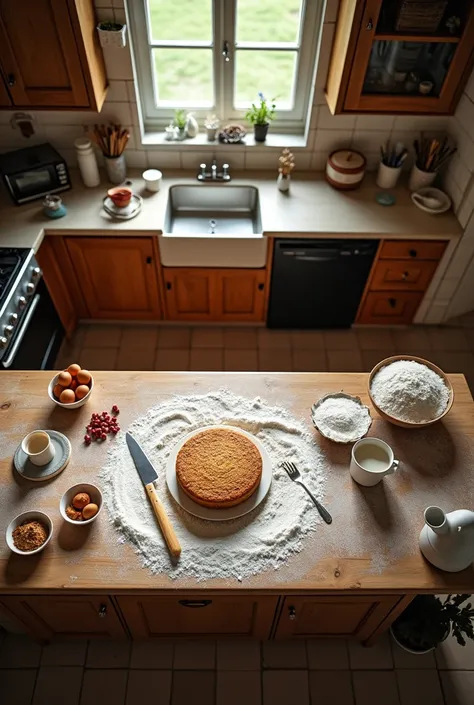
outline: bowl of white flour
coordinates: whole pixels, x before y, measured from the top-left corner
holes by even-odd
[[[424,428],[437,422],[445,416],[451,408],[454,400],[454,392],[448,377],[439,367],[427,360],[417,357],[400,355],[384,359],[375,366],[369,375],[368,392],[373,405],[382,418],[396,425],[408,428]]]
[[[360,398],[342,392],[325,395],[312,406],[312,421],[317,430],[325,437],[337,443],[354,443],[367,434],[372,422],[369,408],[363,404]]]

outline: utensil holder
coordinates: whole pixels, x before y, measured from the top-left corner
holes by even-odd
[[[110,182],[114,184],[121,184],[126,178],[126,165],[125,158],[124,154],[117,157],[108,157],[104,156],[104,162],[107,175]]]
[[[399,177],[402,170],[402,166],[395,167],[391,167],[386,165],[380,161],[378,173],[376,181],[376,185],[381,188],[388,189],[394,188],[396,185]]]
[[[433,183],[436,177],[436,172],[430,172],[424,171],[420,169],[415,165],[414,165],[411,172],[409,180],[408,187],[411,192],[417,191],[421,188],[429,186]]]

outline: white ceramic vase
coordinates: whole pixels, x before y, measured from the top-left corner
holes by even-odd
[[[419,539],[420,549],[426,559],[440,569],[449,572],[457,572],[468,568],[474,560],[474,512],[469,510],[461,509],[446,514],[440,507],[430,506],[424,511],[425,525],[421,531]]]
[[[411,172],[408,185],[410,191],[413,192],[417,191],[421,188],[429,186],[433,183],[436,177],[436,172],[430,172],[424,171],[420,169],[415,165],[414,165]]]
[[[290,185],[291,177],[288,175],[284,175],[280,173],[278,176],[277,181],[277,186],[280,191],[285,192],[289,190],[290,189]]]
[[[395,187],[401,172],[402,168],[401,166],[397,167],[390,167],[381,162],[380,161],[379,168],[376,183],[377,186],[384,189],[390,189]]]

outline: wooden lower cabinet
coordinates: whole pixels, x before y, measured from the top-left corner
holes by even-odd
[[[193,597],[177,596],[160,596],[150,595],[118,596],[117,602],[133,639],[145,639],[157,637],[182,637],[237,638],[244,637],[264,640],[269,639],[279,597],[246,595],[226,596],[217,596],[204,593]]]
[[[357,322],[363,324],[410,324],[425,294],[421,292],[385,291],[383,292],[368,292],[358,316]]]
[[[376,596],[346,595],[342,596],[304,596],[286,597],[283,602],[275,633],[275,639],[326,637],[351,637],[360,640],[365,640],[373,633],[399,601],[401,596]]]
[[[69,638],[124,638],[126,634],[110,597],[104,595],[82,596],[58,595],[28,596],[10,596],[0,597],[0,609],[2,607],[22,624],[31,635],[40,640],[49,641],[56,637]]]

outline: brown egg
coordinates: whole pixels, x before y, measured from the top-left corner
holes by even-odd
[[[53,394],[58,400],[61,394],[64,389],[61,385],[57,384],[56,384],[53,389]]]
[[[72,501],[72,505],[77,509],[81,510],[91,502],[91,499],[88,493],[84,492],[80,492],[75,495]]]
[[[75,394],[73,390],[71,389],[63,389],[63,390],[60,395],[59,400],[61,403],[65,404],[69,404],[74,402],[75,400]]]
[[[76,390],[78,386],[78,382],[76,378],[73,378],[69,386],[69,389],[71,389],[74,391]]]
[[[78,385],[75,391],[76,395],[76,398],[79,400],[83,399],[90,391],[89,387],[88,386],[83,384],[83,385]]]
[[[68,387],[70,384],[72,380],[71,374],[66,370],[59,373],[57,379],[57,383],[59,384],[63,387]]]
[[[78,373],[81,369],[80,365],[76,364],[78,363],[72,363],[67,369],[67,370],[71,375],[73,377],[77,376]]]
[[[81,511],[77,511],[72,505],[70,505],[66,508],[65,512],[68,517],[73,520],[78,521],[82,521],[83,519]]]
[[[87,384],[91,381],[91,376],[90,372],[84,369],[81,369],[77,374],[77,378],[80,384]]]
[[[85,506],[82,510],[82,515],[84,520],[86,520],[90,519],[96,515],[98,513],[99,509],[98,505],[94,503],[89,503],[89,504]]]

